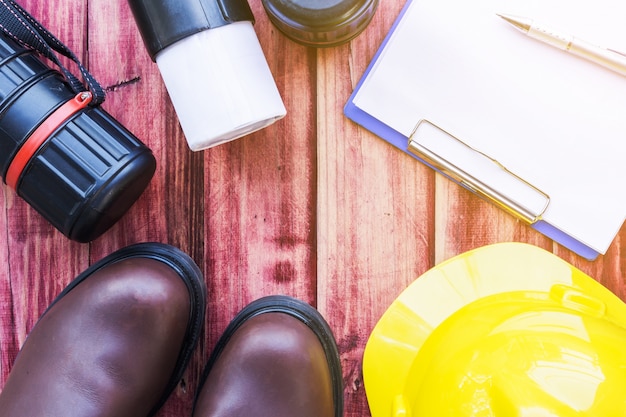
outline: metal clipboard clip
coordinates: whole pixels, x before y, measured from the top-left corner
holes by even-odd
[[[550,198],[547,194],[520,177],[510,171],[496,160],[480,151],[473,148],[427,120],[423,119],[417,125],[409,138],[408,151],[461,185],[529,224],[533,224],[541,219],[549,204]]]

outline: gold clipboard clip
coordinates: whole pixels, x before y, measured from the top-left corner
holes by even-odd
[[[482,152],[470,146],[426,119],[421,119],[409,138],[408,151],[461,185],[529,224],[533,224],[541,219],[549,204],[550,198],[547,194],[509,170],[496,160]],[[447,157],[443,157],[444,152]]]

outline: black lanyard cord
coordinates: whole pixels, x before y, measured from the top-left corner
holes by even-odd
[[[73,52],[53,35],[19,5],[13,0],[0,0],[0,29],[7,35],[27,48],[36,50],[57,65],[64,75],[72,90],[77,93],[84,91],[86,84],[93,97],[90,105],[97,106],[103,102],[106,94],[104,89],[87,70]],[[85,83],[82,82],[63,65],[54,51],[70,59],[77,64]]]

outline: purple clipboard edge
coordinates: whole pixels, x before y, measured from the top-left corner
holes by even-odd
[[[353,101],[367,75],[377,60],[393,32],[396,28],[410,4],[414,0],[408,0],[381,45],[348,100],[344,108],[344,115],[349,119],[401,150],[415,159],[429,166],[434,169],[431,165],[422,160],[407,150],[408,138],[372,116],[356,106]],[[559,229],[542,220],[539,220],[531,225],[531,227],[551,239],[588,260],[592,261],[598,257],[599,253],[593,249],[585,245]],[[449,177],[447,177],[461,186],[463,185]]]

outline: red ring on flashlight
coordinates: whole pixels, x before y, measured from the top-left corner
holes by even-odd
[[[88,92],[81,92],[72,99],[68,101],[56,110],[28,137],[11,162],[8,168],[6,176],[6,184],[16,190],[18,181],[26,166],[45,141],[66,121],[79,111],[87,106],[92,98],[92,94]]]

